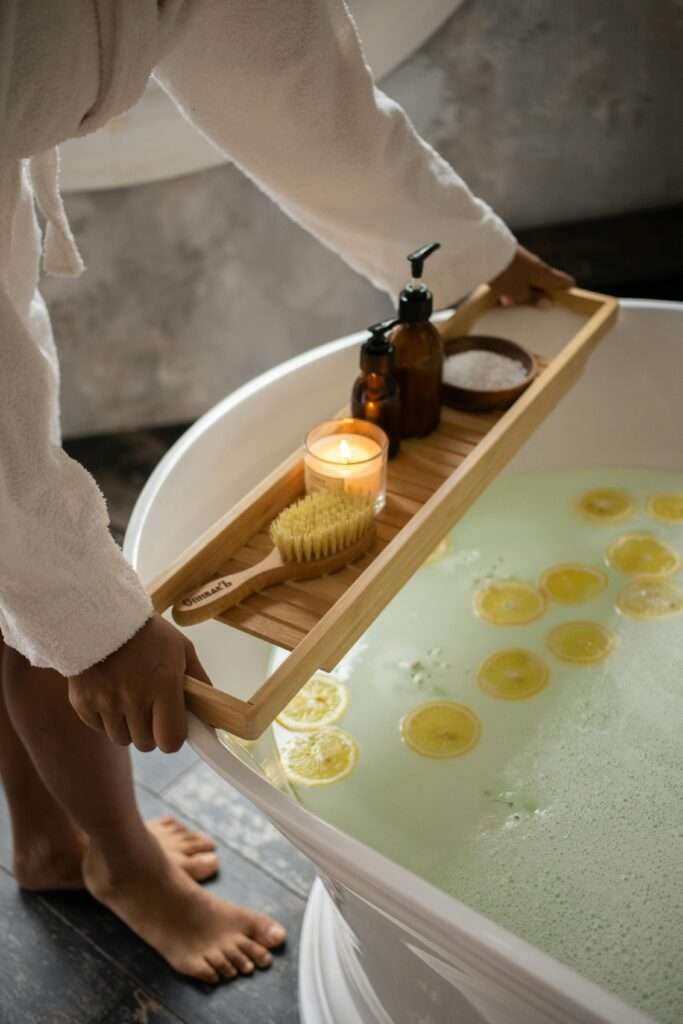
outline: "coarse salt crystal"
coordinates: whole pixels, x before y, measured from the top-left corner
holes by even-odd
[[[514,387],[524,382],[527,377],[527,370],[521,362],[515,359],[482,349],[475,349],[448,356],[444,363],[443,379],[445,383],[458,387],[486,391],[502,390]]]

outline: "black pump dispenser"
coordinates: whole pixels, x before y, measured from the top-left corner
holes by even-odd
[[[369,372],[389,373],[393,372],[394,356],[394,347],[385,334],[399,322],[397,317],[369,326],[370,338],[364,342],[361,348],[360,366],[364,371]]]
[[[401,399],[401,437],[420,437],[430,433],[438,426],[440,419],[443,363],[443,348],[440,335],[430,320],[433,307],[433,294],[420,279],[425,259],[441,246],[435,242],[420,248],[408,256],[414,279],[400,292],[399,309],[399,324],[392,330],[391,340],[395,348],[395,364]]]
[[[385,334],[398,324],[398,319],[391,319],[368,327],[370,336],[361,347],[360,360],[361,373],[354,383],[351,399],[351,410],[354,417],[372,422],[384,430],[389,440],[389,459],[398,453],[401,435],[399,389],[394,373],[395,348]]]
[[[400,293],[398,314],[401,322],[407,323],[423,322],[429,320],[433,310],[433,297],[431,292],[421,280],[425,260],[441,246],[436,242],[422,247],[407,257],[411,265],[412,275],[412,280]]]

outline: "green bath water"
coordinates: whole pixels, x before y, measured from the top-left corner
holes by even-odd
[[[350,688],[350,705],[337,725],[357,741],[360,758],[351,774],[338,783],[314,788],[295,786],[296,796],[306,807],[665,1023],[683,1020],[683,801],[680,796],[683,761],[683,616],[636,622],[615,610],[615,598],[629,578],[605,565],[606,548],[625,533],[647,531],[683,555],[683,525],[659,522],[646,513],[648,495],[683,490],[683,473],[619,470],[537,472],[501,479],[491,486],[454,530],[444,552],[415,575],[333,673]],[[536,584],[549,566],[570,561],[607,570],[608,589],[588,603],[571,606],[549,602],[542,617],[526,626],[497,626],[483,621],[473,612],[473,595],[486,581],[510,578]],[[403,742],[399,729],[401,717],[423,702],[442,698],[464,704],[478,716],[483,730],[478,744],[464,756],[440,761],[418,755]],[[541,656],[549,667],[549,686],[529,700],[508,701],[489,696],[476,683],[477,668],[488,655],[510,646],[526,648]],[[564,663],[548,651],[545,637],[554,626],[577,619],[601,623],[615,638],[606,660],[589,666]],[[623,521],[596,525],[579,517],[573,503],[584,491],[603,486],[625,489],[634,500],[634,512]],[[276,739],[280,745],[293,735],[276,725]],[[682,571],[668,578],[683,586]]]

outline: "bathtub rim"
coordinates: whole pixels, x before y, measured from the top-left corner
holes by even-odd
[[[655,1024],[654,1020],[597,984],[384,855],[311,813],[294,799],[282,793],[226,749],[218,740],[214,730],[189,714],[189,741],[193,748],[222,779],[226,777],[263,812],[284,835],[336,881],[426,945],[434,955],[448,961],[455,958],[466,966],[471,976],[484,976],[498,992],[513,993],[520,999],[537,1001],[536,1009],[548,1015],[548,1024],[575,1021],[579,1007],[587,1024],[602,1021],[612,1024]]]
[[[425,940],[425,935],[431,935],[437,956],[456,957],[474,973],[485,974],[497,988],[504,977],[506,991],[516,991],[521,998],[529,998],[532,991],[551,1021],[569,1020],[571,1012],[581,1008],[589,1020],[644,1024],[652,1019],[622,1002],[619,998],[492,921],[357,840],[320,819],[279,793],[221,746],[212,731],[190,715],[190,743],[221,777],[227,775],[278,827],[325,870],[325,864],[331,865],[330,874],[379,911]],[[133,565],[137,565],[145,522],[164,481],[194,445],[217,422],[273,383],[316,361],[361,343],[366,332],[357,332],[305,352],[264,373],[233,392],[206,413],[169,449],[149,478],[136,503],[124,541],[124,552]],[[619,301],[624,309],[683,312],[683,302],[628,299]],[[423,933],[413,926],[418,923],[425,925]]]
[[[272,382],[295,373],[303,367],[333,354],[361,344],[366,337],[367,331],[359,331],[322,344],[295,356],[253,378],[232,392],[198,418],[165,453],[150,475],[136,501],[126,531],[123,544],[124,555],[134,567],[138,565],[141,538],[145,521],[163,482],[172,472],[175,465],[180,462],[200,437],[232,410],[268,387]],[[637,309],[670,310],[683,313],[683,302],[649,299],[619,298],[620,309]],[[447,319],[452,313],[452,309],[436,313],[433,319],[437,322]]]

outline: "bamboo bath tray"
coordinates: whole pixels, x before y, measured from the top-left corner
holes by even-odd
[[[576,289],[553,294],[553,301],[586,318],[582,327],[549,364],[543,365],[531,386],[505,412],[478,414],[443,408],[440,428],[428,437],[402,442],[400,454],[389,462],[386,506],[377,519],[377,535],[372,550],[353,565],[327,577],[272,586],[219,616],[222,622],[292,652],[248,701],[188,678],[185,685],[187,707],[208,724],[247,739],[258,738],[317,668],[332,669],[538,426],[580,375],[589,355],[618,312],[616,299]],[[163,612],[192,588],[219,576],[251,566],[271,550],[268,529],[273,517],[304,492],[303,448],[298,450],[226,515],[204,533],[150,589],[156,611]],[[495,295],[484,285],[447,320],[437,325],[444,340],[468,333],[479,317],[496,303]]]

